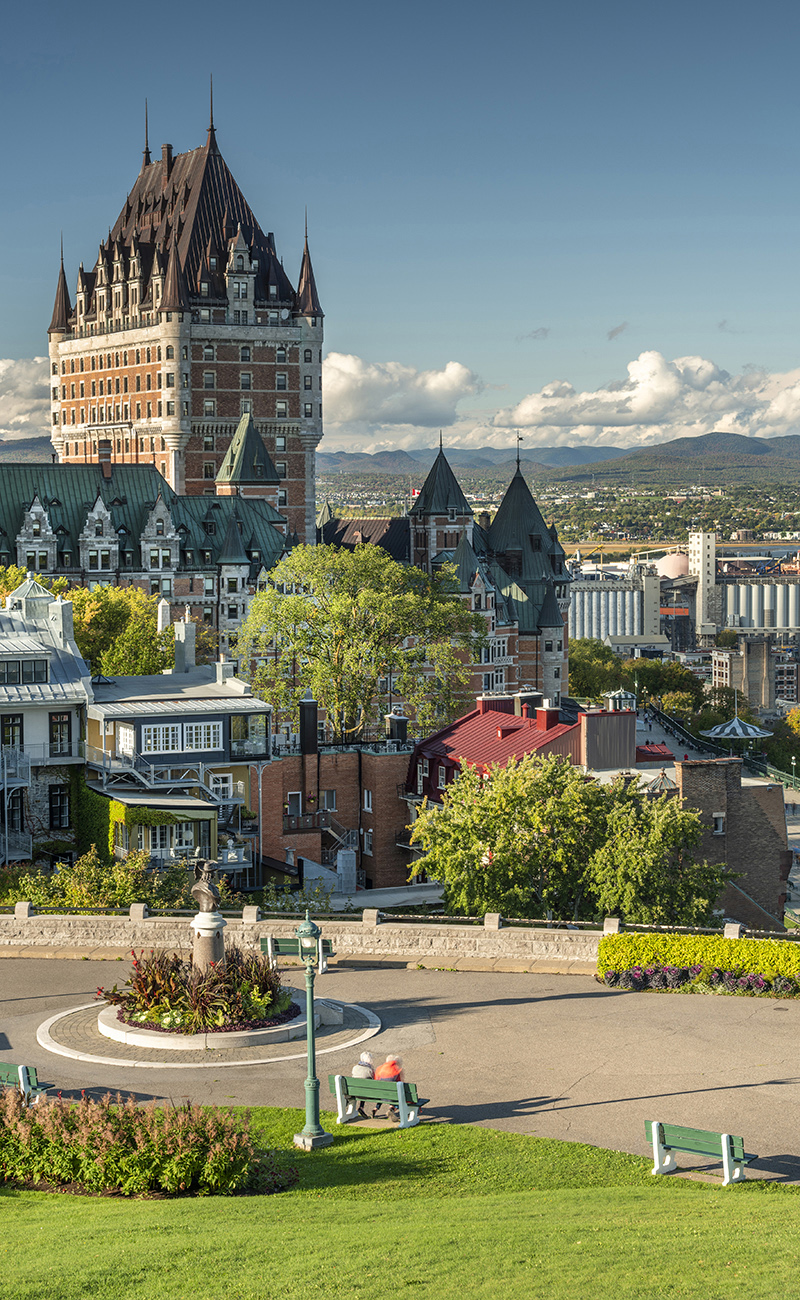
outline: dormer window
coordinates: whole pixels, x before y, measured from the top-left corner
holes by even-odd
[[[32,536],[35,538],[39,538],[41,535],[41,525],[39,520],[34,520],[32,524]]]
[[[272,300],[276,300],[278,296],[277,285],[273,284],[269,284],[269,298]]]
[[[453,507],[448,507],[448,518],[449,522],[455,522],[457,517],[457,510]]]
[[[240,272],[244,270],[244,259],[242,255],[237,255],[236,262],[236,270]]]
[[[104,529],[103,522],[100,520],[96,520],[94,529],[95,537],[102,537]]]
[[[216,256],[210,256],[209,259],[209,268],[212,272],[217,270],[217,260]]]
[[[160,519],[156,521],[156,536],[164,536],[164,520]]]

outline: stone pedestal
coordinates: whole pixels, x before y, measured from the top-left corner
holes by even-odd
[[[194,931],[193,952],[193,968],[200,974],[204,974],[212,964],[216,966],[225,965],[224,938],[223,931],[227,923],[219,912],[200,912],[192,919],[191,926]]]

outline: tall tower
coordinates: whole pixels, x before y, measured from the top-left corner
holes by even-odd
[[[49,337],[53,444],[61,462],[82,464],[100,461],[154,464],[178,494],[214,494],[218,474],[242,417],[250,414],[280,481],[278,495],[289,532],[312,544],[315,538],[315,449],[322,436],[322,363],[323,319],[306,233],[296,291],[277,256],[274,236],[263,232],[219,151],[212,114],[205,145],[178,155],[163,144],[160,160],[152,161],[147,138],[140,172],[90,271],[79,268],[75,303],[72,307],[62,259]],[[273,497],[274,482],[264,488]]]

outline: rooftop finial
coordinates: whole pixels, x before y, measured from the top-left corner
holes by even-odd
[[[62,230],[60,240],[60,257],[61,267],[63,271],[64,263],[63,240],[63,232]]]
[[[305,207],[305,241],[307,245],[308,239],[308,229],[307,208],[307,204]]]
[[[439,434],[439,446],[440,454],[443,450],[443,436],[441,428]]]
[[[517,430],[516,435],[516,463],[517,471],[520,471],[520,445],[523,440],[522,434],[521,436]]]
[[[149,130],[148,107],[148,101],[145,97],[145,146],[143,152],[143,166],[150,165],[151,161],[151,156],[149,146]]]
[[[213,99],[213,74],[210,74],[210,114],[209,131],[214,132]]]

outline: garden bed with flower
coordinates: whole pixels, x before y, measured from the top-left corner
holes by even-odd
[[[116,1009],[118,1020],[133,1028],[145,1028],[173,1034],[235,1033],[273,1027],[295,1019],[301,1014],[301,1008],[291,1000],[290,992],[282,987],[279,974],[262,955],[232,948],[227,951],[225,965],[214,966],[200,974],[192,965],[191,957],[187,960],[176,954],[152,952],[148,955],[133,953],[133,969],[123,988],[97,989],[97,997]]]
[[[800,996],[800,944],[793,941],[730,939],[715,935],[623,934],[604,937],[599,945],[598,976],[607,987],[628,991],[668,991],[685,993],[792,998]]]

